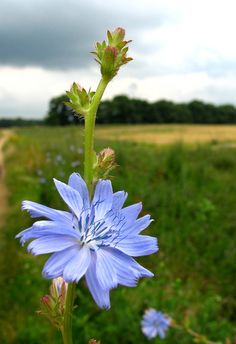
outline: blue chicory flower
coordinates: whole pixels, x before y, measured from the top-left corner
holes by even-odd
[[[152,339],[156,337],[158,334],[162,340],[165,336],[165,333],[168,328],[170,324],[170,319],[166,317],[163,313],[159,312],[152,308],[149,308],[145,313],[141,322],[141,327],[144,334],[148,339]]]
[[[96,185],[93,199],[90,203],[89,193],[86,184],[79,174],[73,173],[69,179],[68,185],[54,179],[55,185],[60,195],[69,208],[69,212],[53,209],[31,201],[23,201],[22,209],[28,211],[33,218],[40,217],[45,217],[49,220],[41,220],[36,222],[29,228],[19,233],[16,237],[20,239],[22,245],[27,241],[33,239],[28,246],[28,251],[35,255],[53,253],[44,266],[42,274],[46,279],[54,279],[61,276],[67,282],[78,282],[84,274],[89,289],[97,305],[103,308],[110,308],[109,290],[120,284],[130,287],[135,287],[140,277],[153,277],[152,273],[137,263],[132,257],[150,255],[158,250],[156,238],[138,234],[151,223],[149,214],[137,219],[142,207],[141,203],[122,208],[127,196],[126,192],[122,191],[113,193],[111,182],[107,180],[99,180]]]

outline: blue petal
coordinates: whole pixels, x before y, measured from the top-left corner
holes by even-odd
[[[109,260],[113,266],[114,269],[116,273],[118,279],[118,283],[123,285],[132,287],[136,285],[137,283],[137,279],[141,277],[153,277],[153,273],[146,269],[140,265],[132,258],[117,249],[113,248],[103,248],[104,252],[105,250],[108,256],[109,256]]]
[[[99,180],[96,185],[96,186],[92,203],[92,207],[94,207],[95,213],[95,221],[99,221],[99,220],[104,218],[105,214],[108,213],[112,206],[113,198],[112,186],[110,180]]]
[[[58,235],[66,235],[71,236],[77,239],[81,238],[80,237],[79,232],[73,229],[70,225],[59,222],[53,221],[38,221],[33,224],[33,226],[23,231],[16,235],[16,239],[22,237],[20,241],[22,245],[27,241],[31,239],[38,238],[43,237],[41,236]]]
[[[126,228],[127,228],[134,223],[138,216],[142,208],[142,203],[140,202],[129,206],[122,209],[121,208],[120,214],[125,217],[126,224]]]
[[[125,229],[126,235],[128,234],[131,235],[137,235],[142,231],[148,227],[153,220],[150,217],[150,215],[146,215],[136,220],[130,227]]]
[[[86,209],[90,207],[90,201],[89,194],[87,186],[85,182],[82,178],[78,173],[72,173],[70,177],[69,178],[69,183],[68,181],[69,186],[70,186],[77,191],[78,191],[82,198],[84,206],[84,209]]]
[[[110,308],[109,290],[103,290],[97,278],[96,273],[96,258],[95,253],[92,252],[91,257],[91,262],[89,267],[86,273],[86,281],[89,289],[95,301],[100,308]]]
[[[84,246],[78,250],[71,260],[67,263],[63,272],[63,278],[64,278],[66,282],[70,283],[71,282],[78,282],[80,279],[86,272],[90,263],[91,257],[90,249],[88,247]]]
[[[128,194],[126,192],[122,191],[119,191],[115,193],[114,192],[113,197],[112,210],[115,211],[119,211],[122,207],[126,199]]]
[[[120,250],[126,254],[134,257],[143,256],[151,254],[155,252],[157,252],[158,248],[157,244],[157,240],[155,237],[140,235],[136,235],[138,236],[131,236],[124,239],[115,245],[116,248]]]
[[[64,222],[66,223],[70,223],[72,217],[70,213],[63,211],[62,211],[47,207],[38,203],[26,200],[22,202],[22,208],[23,210],[27,210],[33,218],[38,217],[45,217],[51,220]]]
[[[66,265],[76,253],[78,250],[78,245],[74,245],[61,251],[54,253],[47,261],[44,266],[42,273],[44,277],[44,278],[51,279],[59,277],[63,275],[63,271]]]
[[[49,236],[44,236],[34,240],[28,245],[28,251],[31,251],[32,254],[36,255],[49,253],[61,251],[76,244],[77,243],[76,239],[69,236],[61,235],[51,235]]]
[[[165,337],[165,333],[163,329],[161,328],[159,328],[158,333],[161,339],[164,339]]]
[[[96,269],[97,278],[100,284],[103,289],[108,290],[117,286],[118,282],[117,276],[109,256],[111,256],[105,250],[101,249],[100,249],[96,251],[97,258]]]
[[[112,265],[113,265],[113,269],[115,270],[117,280],[119,284],[124,285],[130,287],[135,287],[137,284],[137,280],[136,275],[128,273],[127,274],[128,271],[126,267],[121,259],[117,259],[117,257],[113,257],[111,251],[105,248],[100,250],[107,251],[107,258]]]
[[[31,238],[32,238],[32,234],[31,234],[33,227],[30,227],[22,231],[15,236],[15,238],[21,238],[20,241],[21,245],[24,245],[25,242]]]
[[[157,331],[155,327],[151,326],[143,326],[142,330],[143,332],[147,337],[147,338],[152,339],[156,337],[157,335]]]
[[[69,207],[78,218],[80,218],[82,210],[83,210],[83,203],[82,199],[80,195],[76,190],[69,186],[55,179],[54,178],[55,185],[58,191],[62,198]]]

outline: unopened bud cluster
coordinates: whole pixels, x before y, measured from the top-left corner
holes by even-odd
[[[100,64],[101,72],[102,76],[110,80],[116,75],[120,67],[125,64],[132,60],[132,58],[127,56],[128,49],[127,44],[132,41],[124,41],[125,34],[125,30],[122,28],[117,28],[112,32],[108,31],[107,34],[108,42],[104,41],[101,43],[97,42],[95,52],[93,52],[96,56],[96,61]]]
[[[58,277],[57,279],[54,279],[50,288],[50,295],[46,295],[41,298],[41,310],[37,312],[39,313],[37,314],[44,316],[51,321],[53,325],[59,329],[61,329],[64,319],[65,304],[67,288],[67,284],[62,277]]]
[[[88,93],[84,88],[81,88],[78,84],[74,82],[70,90],[66,92],[67,95],[69,99],[69,102],[65,102],[65,104],[75,111],[78,114],[85,116],[89,110],[91,102],[95,93],[96,92],[91,92],[89,89]]]
[[[125,64],[132,60],[132,58],[127,56],[128,49],[128,45],[129,41],[124,40],[125,36],[125,29],[118,27],[113,32],[107,31],[107,43],[105,40],[101,43],[97,42],[95,47],[95,51],[92,53],[96,55],[95,60],[100,64],[100,68],[102,76],[102,79],[108,82],[116,75],[120,67]],[[80,87],[77,83],[73,83],[72,87],[66,93],[70,101],[64,103],[76,113],[84,117],[88,114],[92,106],[92,104],[95,93],[89,90],[88,92],[83,88]]]
[[[99,178],[105,179],[109,177],[110,176],[110,172],[116,167],[115,158],[115,153],[113,149],[109,148],[106,148],[104,149],[96,155],[96,159],[94,165],[94,175],[96,176],[96,180],[101,179]]]

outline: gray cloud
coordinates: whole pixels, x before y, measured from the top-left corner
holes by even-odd
[[[16,0],[2,0],[0,7],[0,65],[29,66],[39,66],[50,69],[71,68],[79,68],[91,63],[92,59],[88,54],[93,48],[94,41],[103,39],[107,28],[112,29],[117,26],[123,26],[127,28],[128,36],[134,39],[138,36],[141,30],[161,25],[164,19],[163,12],[158,12],[156,7],[152,9],[144,3],[138,4],[134,7],[134,3],[128,4],[127,1],[100,2],[95,0],[89,2],[74,0],[53,0],[49,1],[41,0],[36,1],[26,0],[22,1]],[[137,39],[134,47],[142,51],[146,43]]]

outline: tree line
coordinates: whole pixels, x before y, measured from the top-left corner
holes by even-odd
[[[20,118],[0,118],[0,128],[17,127],[24,127],[31,126],[44,125],[44,120],[25,119]]]
[[[186,103],[175,103],[171,101],[164,100],[160,100],[152,103],[145,100],[130,98],[124,95],[119,95],[110,100],[106,100],[102,102],[98,110],[97,117],[97,124],[114,124],[122,123],[130,124],[153,123],[165,123],[208,124],[231,124],[236,123],[236,107],[230,104],[222,105],[215,105],[196,100]],[[68,101],[66,94],[61,96],[54,98],[50,101],[49,108],[45,122],[46,124],[53,125],[66,125],[80,122],[79,121],[78,117],[74,116],[72,112],[63,102]]]
[[[198,100],[194,100],[187,103],[176,103],[166,100],[160,100],[152,103],[145,100],[130,98],[124,95],[119,95],[110,100],[106,100],[102,102],[98,110],[97,119],[97,124],[132,124],[153,123],[162,124],[160,123],[205,124],[236,124],[236,107],[230,104],[222,105],[215,105]],[[0,127],[23,126],[46,125],[68,125],[82,122],[63,102],[68,101],[67,95],[63,95],[51,99],[46,117],[42,120],[24,119],[19,118],[13,119],[0,119]]]

